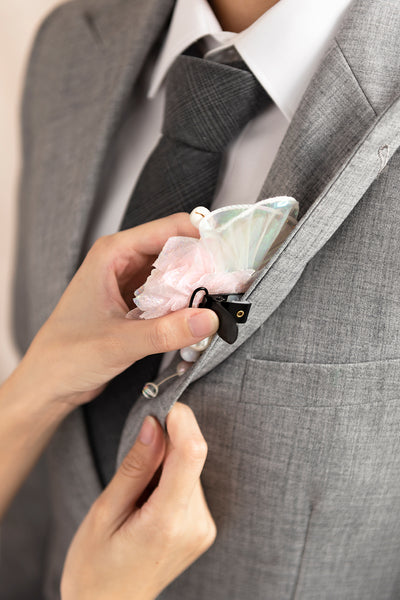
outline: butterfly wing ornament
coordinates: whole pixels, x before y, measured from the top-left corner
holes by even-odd
[[[201,294],[192,294],[198,288],[206,289],[208,299],[215,297],[233,298],[232,293],[238,297],[245,292],[257,271],[264,267],[268,261],[297,223],[298,203],[294,198],[284,196],[265,200],[249,205],[239,205],[227,206],[210,212],[204,207],[195,208],[191,214],[191,221],[199,229],[200,239],[174,236],[168,240],[154,264],[154,268],[144,285],[136,291],[134,301],[137,307],[126,316],[130,318],[155,318],[188,306],[192,298],[193,306],[206,305]]]
[[[213,256],[217,269],[221,271],[233,271],[249,269],[256,271],[263,266],[270,250],[282,229],[289,219],[289,224],[295,224],[298,210],[298,203],[291,197],[280,197],[261,201],[252,205],[239,205],[223,207],[207,214],[199,222],[199,230],[201,239],[205,242]]]

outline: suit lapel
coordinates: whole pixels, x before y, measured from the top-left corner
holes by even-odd
[[[42,163],[46,169],[45,177],[48,205],[43,202],[40,208],[54,223],[62,226],[51,234],[57,237],[57,245],[65,249],[64,260],[55,262],[55,273],[48,279],[60,281],[61,289],[54,292],[48,303],[50,308],[76,270],[81,257],[82,245],[94,202],[102,182],[102,172],[106,168],[107,150],[122,118],[133,86],[153,45],[160,36],[173,6],[174,0],[151,0],[144,3],[127,1],[101,2],[96,1],[83,4],[71,4],[69,18],[76,41],[76,50],[65,52],[65,71],[59,75],[61,82],[55,86],[63,92],[46,128],[45,143],[41,145],[51,158],[46,161],[42,153],[36,162],[39,168]],[[82,411],[77,410],[64,422],[53,441],[49,460],[54,462],[56,472],[58,460],[66,464],[62,457],[66,448],[70,448],[69,470],[65,477],[67,481],[72,482],[71,488],[83,490],[76,505],[76,527],[102,489],[87,437]],[[48,184],[54,173],[58,174],[53,186]],[[40,220],[48,230],[48,217]],[[54,168],[49,167],[49,160],[54,160]],[[64,17],[63,27],[69,26]]]
[[[205,375],[227,358],[239,347],[264,323],[290,292],[300,277],[306,265],[332,236],[373,182],[400,145],[400,95],[378,119],[355,149],[344,166],[336,174],[296,228],[283,244],[267,266],[244,296],[252,303],[249,321],[239,328],[240,333],[237,342],[231,346],[216,337],[210,347],[203,355],[185,377],[172,379],[173,383],[159,396],[150,403],[144,398],[139,399],[133,408],[127,420],[121,439],[117,462],[119,464],[138,435],[143,418],[150,413],[157,416],[162,424],[171,407],[182,395],[189,385]]]
[[[364,21],[359,21],[359,1],[346,16],[346,21],[339,35],[333,41],[318,71],[314,76],[296,112],[262,189],[259,199],[282,195],[293,195],[300,204],[299,219],[304,215],[334,175],[345,163],[359,141],[374,121],[376,114],[354,75],[353,70],[344,54],[354,32]]]
[[[313,78],[293,119],[262,189],[259,199],[280,195],[292,195],[300,202],[300,219],[320,195],[330,180],[345,163],[359,141],[371,125],[376,116],[384,110],[397,94],[399,82],[399,72],[392,67],[398,64],[400,46],[397,33],[400,27],[398,7],[393,3],[382,0],[356,0],[349,9],[340,30],[331,45],[318,71]],[[371,30],[374,35],[373,50],[371,42]]]
[[[331,45],[318,71],[313,78],[293,119],[258,199],[282,195],[293,195],[300,203],[299,224],[278,251],[245,296],[253,303],[248,323],[240,329],[238,341],[231,347],[217,338],[186,380],[194,381],[208,372],[233,352],[273,313],[297,282],[306,265],[335,232],[377,176],[381,167],[382,147],[385,161],[389,159],[398,146],[398,102],[395,98],[399,83],[387,82],[391,90],[390,102],[383,105],[382,100],[371,81],[383,59],[378,55],[374,57],[374,63],[368,62],[370,77],[363,65],[371,44],[370,31],[375,26],[377,47],[388,30],[378,19],[384,7],[382,0],[357,0],[351,7],[341,29]],[[390,48],[391,60],[395,62],[400,42],[396,39],[394,45],[398,48]],[[390,29],[393,39],[398,29],[399,24]],[[181,380],[177,393],[186,387],[186,382]],[[387,89],[384,85],[381,90],[387,100]],[[391,24],[391,15],[387,14],[387,22]],[[398,15],[398,9],[394,9],[393,14]]]
[[[294,196],[300,204],[299,219],[302,218],[340,168],[345,164],[355,147],[374,121],[377,116],[368,102],[335,40],[319,71],[312,81],[292,121],[261,191],[259,199],[283,195]]]
[[[376,31],[377,48],[388,29],[378,20],[384,9],[382,0],[359,0],[353,4],[337,37],[332,43],[320,68],[312,80],[294,117],[261,192],[260,199],[277,195],[293,195],[300,203],[300,222],[277,252],[246,294],[252,306],[248,323],[239,327],[239,338],[232,347],[217,338],[185,377],[173,380],[169,388],[151,403],[151,411],[162,419],[190,384],[206,374],[227,358],[257,330],[279,306],[297,282],[307,264],[337,230],[369,187],[400,144],[400,100],[395,98],[399,83],[388,82],[390,97],[383,82],[379,94],[371,80],[382,62],[382,56],[373,57],[376,63],[362,66],[371,43],[370,35],[371,27]],[[119,462],[135,438],[142,418],[150,409],[142,399],[133,410],[127,422],[120,445]],[[387,44],[392,56],[387,58],[396,64],[399,41],[394,39],[398,25],[390,29],[394,48]],[[398,9],[394,7],[393,14],[398,16]],[[388,13],[387,20],[389,28],[391,17]],[[382,94],[387,98],[382,102]]]
[[[287,296],[300,277],[307,264],[334,234],[379,174],[382,169],[400,145],[400,129],[398,125],[400,118],[400,98],[397,98],[393,103],[377,120],[356,147],[346,162],[330,181],[324,190],[254,283],[245,296],[252,304],[249,321],[240,330],[239,338],[235,345],[230,347],[217,338],[210,351],[196,367],[190,377],[190,381],[194,381],[208,372],[228,356],[257,330]]]
[[[128,107],[132,90],[150,51],[159,38],[168,20],[174,0],[151,0],[144,3],[121,0],[117,2],[86,2],[83,6],[78,4],[73,7],[80,14],[74,14],[71,20],[76,35],[76,50],[66,52],[65,72],[61,74],[64,81],[64,95],[67,106],[59,105],[63,116],[55,115],[54,124],[50,123],[48,129],[52,137],[49,141],[49,146],[57,146],[57,156],[70,157],[72,165],[57,166],[57,186],[64,197],[52,198],[52,212],[59,209],[60,213],[54,220],[63,224],[62,235],[66,252],[66,282],[71,278],[81,259],[82,245],[96,198],[101,190],[104,174],[107,170],[108,150]],[[69,166],[73,169],[73,177],[68,176]],[[57,124],[61,121],[60,130]]]

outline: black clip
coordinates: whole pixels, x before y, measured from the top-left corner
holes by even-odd
[[[234,343],[238,336],[238,328],[237,324],[246,322],[250,311],[251,303],[246,301],[234,300],[228,300],[231,294],[217,295],[210,295],[205,287],[199,287],[194,290],[190,300],[189,307],[192,307],[195,297],[199,292],[203,291],[204,295],[198,307],[212,309],[217,315],[219,319],[219,324],[218,335],[225,341],[230,344]]]

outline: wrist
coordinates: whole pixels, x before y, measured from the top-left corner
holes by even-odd
[[[65,340],[65,334],[59,333],[54,334],[54,327],[49,327],[45,324],[34,338],[19,366],[19,370],[26,372],[26,379],[31,381],[36,393],[41,395],[41,402],[45,405],[56,405],[67,413],[79,406],[88,402],[96,397],[105,388],[105,383],[99,385],[90,363],[87,359],[86,350],[82,348],[83,344],[82,340],[77,341]]]
[[[49,363],[49,368],[47,373],[42,371],[39,365],[36,365],[35,361],[26,355],[4,384],[4,391],[12,403],[17,407],[37,417],[42,416],[50,417],[53,421],[60,421],[67,416],[73,409],[73,403],[61,402],[51,381],[51,363]]]
[[[26,368],[25,364],[21,364],[2,385],[0,389],[0,480],[2,484],[0,492],[0,519],[5,512],[15,494],[63,419],[67,416],[71,409],[66,406],[52,402],[51,394],[46,391],[45,386],[38,386],[35,373]]]

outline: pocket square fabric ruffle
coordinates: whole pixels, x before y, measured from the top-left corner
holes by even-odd
[[[248,288],[255,273],[264,266],[295,225],[298,212],[298,202],[290,197],[277,197],[249,205],[237,205],[224,207],[211,212],[201,207],[192,211],[191,220],[199,227],[200,239],[183,237],[173,237],[168,240],[154,264],[154,268],[144,285],[136,291],[134,301],[137,308],[127,313],[127,318],[155,318],[186,307],[195,288],[206,287],[210,294],[242,294]]]

